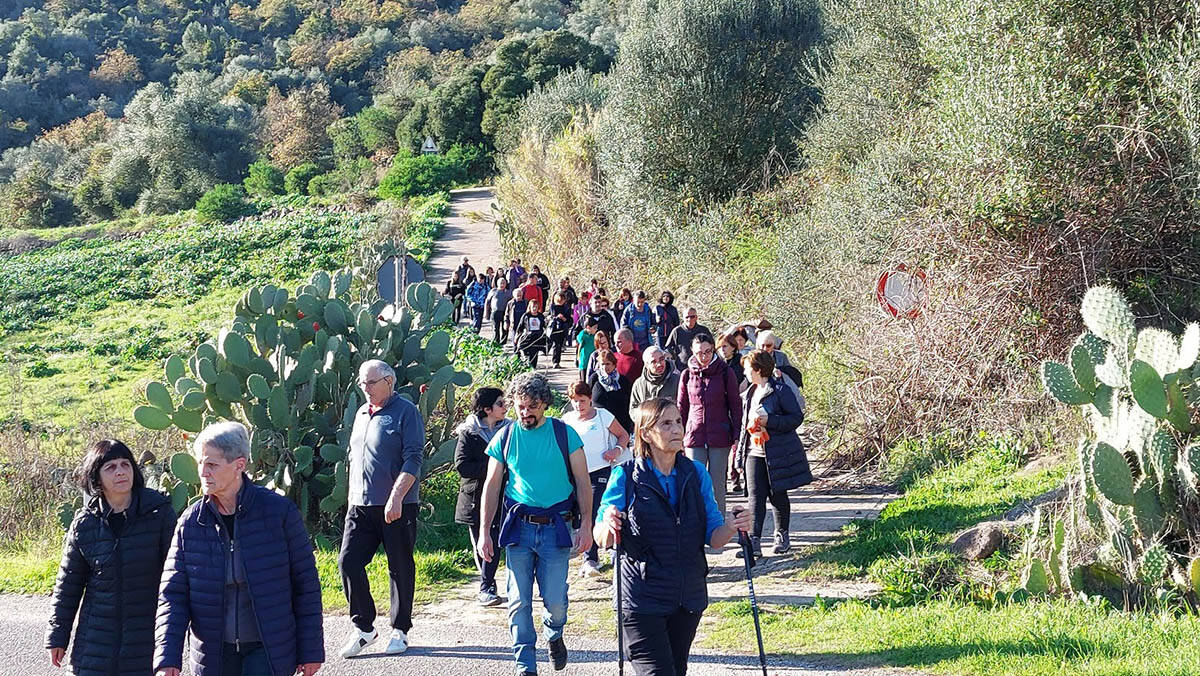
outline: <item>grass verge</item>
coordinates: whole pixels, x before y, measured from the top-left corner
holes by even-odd
[[[893,609],[856,600],[828,606],[770,608],[762,617],[765,648],[769,654],[789,654],[841,664],[910,666],[938,674],[1033,676],[1072,674],[1095,676],[1132,676],[1136,674],[1200,674],[1200,618],[1121,613],[1104,605],[1050,600],[983,607],[951,600]],[[708,610],[716,619],[714,627],[701,643],[703,647],[749,651],[756,641],[747,603],[721,603]]]

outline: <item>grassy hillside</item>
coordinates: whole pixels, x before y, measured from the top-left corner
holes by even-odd
[[[242,219],[232,224],[198,225],[184,215],[152,220],[131,231],[112,223],[93,238],[68,238],[50,246],[0,257],[0,294],[8,300],[0,314],[0,352],[7,367],[0,375],[1,421],[35,427],[75,427],[86,423],[125,418],[144,380],[160,371],[164,357],[185,350],[215,334],[246,285],[265,282],[291,283],[318,269],[334,269],[348,263],[361,238],[383,226],[379,213],[358,213],[302,203],[276,207],[282,215]]]

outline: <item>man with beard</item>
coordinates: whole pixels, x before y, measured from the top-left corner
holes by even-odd
[[[477,546],[481,559],[491,561],[496,555],[495,546],[506,547],[510,630],[518,674],[537,674],[536,648],[537,636],[532,613],[534,599],[533,584],[536,577],[544,609],[543,628],[554,670],[562,670],[568,662],[562,630],[567,620],[568,563],[574,554],[589,550],[592,540],[592,491],[582,440],[576,431],[562,421],[544,415],[552,399],[549,383],[541,373],[529,372],[516,377],[509,386],[508,398],[518,413],[518,425],[511,425],[493,437],[486,450],[490,460],[483,491],[481,523],[491,523],[499,507],[501,487],[504,483],[503,512],[498,544],[484,531]]]

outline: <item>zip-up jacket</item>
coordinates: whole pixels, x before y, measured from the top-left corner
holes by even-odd
[[[194,676],[220,676],[226,619],[226,569],[230,556],[240,551],[250,603],[272,676],[293,676],[299,663],[325,662],[321,594],[312,546],[295,503],[253,482],[245,474],[237,502],[235,531],[231,543],[223,535],[224,523],[204,498],[184,511],[175,530],[162,576],[155,636],[154,669],[181,668],[184,637],[191,633],[190,663]]]
[[[681,456],[675,464],[678,500],[674,509],[646,459],[635,459],[625,463],[627,516],[620,534],[624,554],[620,571],[625,590],[625,611],[659,616],[670,615],[680,608],[696,613],[702,612],[708,605],[706,578],[708,570],[704,549],[707,527],[706,510],[695,465]]]
[[[67,647],[78,610],[78,622],[70,655],[70,662],[76,674],[89,676],[142,675],[150,673],[154,648],[154,621],[157,602],[157,586],[175,527],[176,517],[167,497],[146,487],[135,494],[126,512],[126,523],[117,537],[108,524],[110,509],[99,496],[77,511],[65,539],[62,558],[53,594],[53,612],[48,624],[45,640],[45,648]]]

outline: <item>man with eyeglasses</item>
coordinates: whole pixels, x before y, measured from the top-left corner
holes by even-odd
[[[357,410],[349,442],[349,494],[339,565],[353,629],[340,653],[344,658],[356,655],[379,637],[374,625],[376,610],[365,569],[382,543],[387,557],[390,582],[390,620],[392,631],[385,653],[398,654],[407,650],[415,587],[414,551],[419,497],[418,488],[425,434],[423,421],[416,405],[395,393],[396,376],[392,367],[382,360],[367,360],[359,369],[358,383],[368,401]]]

